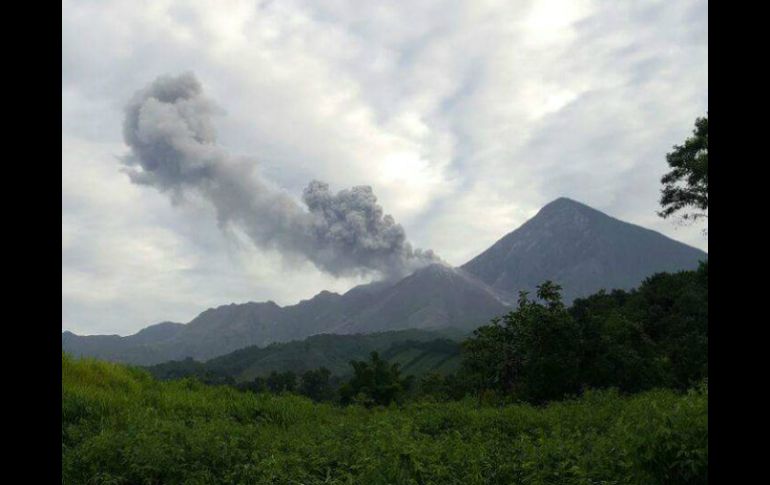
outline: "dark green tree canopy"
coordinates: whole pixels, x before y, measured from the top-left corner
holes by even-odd
[[[299,393],[308,397],[316,402],[323,401],[327,401],[332,399],[334,394],[334,389],[330,381],[331,371],[323,366],[318,369],[305,371],[300,378]]]
[[[346,404],[357,402],[366,406],[382,405],[386,406],[402,397],[405,392],[411,387],[412,377],[402,378],[400,372],[398,364],[392,364],[380,358],[378,352],[372,352],[369,361],[350,361],[354,371],[354,375],[349,382],[343,385],[340,389],[341,403]]]
[[[499,396],[536,403],[560,399],[585,389],[614,387],[624,392],[638,392],[656,387],[689,388],[708,378],[708,264],[705,260],[698,270],[655,274],[646,279],[638,289],[628,292],[623,290],[603,291],[576,301],[568,308],[562,303],[559,286],[548,281],[537,287],[537,300],[532,300],[522,291],[517,309],[475,330],[473,336],[463,343],[463,358],[459,376],[466,380],[469,390],[479,395],[491,390]],[[426,382],[424,386],[430,390],[437,388],[436,382]]]
[[[693,135],[687,139],[683,145],[674,146],[674,150],[666,156],[668,164],[672,169],[662,177],[661,181],[663,185],[660,202],[662,209],[658,213],[663,219],[686,210],[681,216],[684,221],[692,221],[708,217],[708,116],[696,120]]]
[[[297,378],[295,372],[289,371],[279,373],[273,370],[266,380],[266,385],[269,390],[274,393],[289,392],[294,392],[296,388],[296,384]]]
[[[463,370],[475,384],[477,390],[490,389],[525,400],[537,402],[553,399],[578,391],[578,354],[579,334],[573,320],[561,300],[561,287],[549,280],[537,287],[537,297],[540,301],[529,300],[526,292],[520,292],[518,309],[492,321],[491,325],[475,329],[473,337],[464,342]]]

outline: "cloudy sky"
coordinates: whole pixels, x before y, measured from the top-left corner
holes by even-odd
[[[708,109],[707,1],[584,1],[580,0],[496,1],[177,1],[63,1],[62,14],[62,328],[82,334],[130,334],[147,325],[167,320],[186,322],[207,308],[233,302],[272,300],[290,305],[326,289],[340,292],[367,279],[334,278],[301,261],[288,262],[273,251],[258,249],[237,231],[220,231],[214,210],[203,201],[175,205],[154,188],[135,185],[121,169],[120,159],[129,153],[122,136],[124,108],[134,92],[161,75],[194,72],[208,95],[223,110],[215,119],[219,144],[230,153],[255,159],[263,177],[298,198],[310,179],[324,180],[335,191],[358,185],[371,185],[381,204],[404,228],[413,246],[432,249],[449,264],[460,265],[535,214],[541,206],[560,196],[570,197],[624,220],[650,228],[685,243],[708,250],[702,226],[683,227],[655,215],[666,153],[691,133],[695,119]]]

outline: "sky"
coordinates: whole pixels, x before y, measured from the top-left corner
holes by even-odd
[[[234,156],[252,159],[262,178],[299,200],[310,179],[325,181],[333,191],[369,184],[385,212],[402,225],[412,246],[432,250],[447,263],[459,266],[529,219],[544,205],[562,195],[707,251],[703,225],[686,226],[656,215],[666,154],[692,134],[695,119],[708,110],[708,5],[706,1],[605,1],[571,0],[507,1],[290,1],[120,1],[64,0],[62,6],[62,329],[81,334],[131,334],[150,324],[166,321],[186,322],[208,308],[231,303],[272,300],[281,305],[294,304],[323,290],[342,292],[371,278],[365,275],[334,277],[301,258],[288,260],[275,250],[256,247],[238,228],[221,228],[214,209],[204,200],[176,201],[155,189],[132,183],[120,162],[130,151],[123,138],[124,109],[134,94],[160,76],[192,72],[220,109],[214,120],[219,146]]]

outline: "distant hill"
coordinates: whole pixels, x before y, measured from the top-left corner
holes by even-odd
[[[465,264],[461,268],[498,290],[515,295],[521,290],[532,292],[543,280],[552,280],[562,286],[564,299],[568,303],[579,297],[587,296],[601,289],[630,289],[637,286],[647,277],[654,273],[696,269],[700,260],[707,259],[707,254],[700,250],[673,240],[657,232],[613,218],[586,205],[567,198],[560,198],[543,207],[534,217]]]
[[[325,367],[337,376],[346,376],[351,373],[350,360],[367,360],[371,352],[376,351],[385,359],[395,363],[399,363],[404,374],[422,375],[429,372],[448,373],[456,370],[459,365],[460,340],[468,333],[454,329],[431,331],[412,329],[366,334],[336,335],[330,334],[316,335],[303,340],[272,344],[265,347],[247,347],[202,363],[191,359],[161,363],[147,368],[156,378],[165,379],[194,376],[201,377],[231,376],[238,382],[253,380],[257,376],[267,376],[273,371],[281,372],[292,371],[299,375],[308,370]]]
[[[124,337],[117,335],[106,335],[80,336],[68,331],[62,332],[62,349],[70,354],[93,357],[105,360],[132,363],[140,363],[153,360],[158,354],[158,349],[163,347],[165,342],[171,340],[181,331],[187,327],[183,323],[164,322],[152,325],[141,330],[136,334]]]
[[[62,350],[77,356],[82,355],[142,365],[150,365],[189,357],[203,361],[249,346],[264,346],[277,342],[286,342],[324,333],[341,334],[367,333],[390,330],[456,328],[469,331],[508,310],[497,291],[461,270],[439,265],[430,265],[399,281],[388,283],[379,282],[356,287],[342,295],[325,291],[296,305],[281,307],[273,302],[233,304],[207,310],[187,324],[168,328],[157,341],[145,339],[152,326],[132,336],[78,336],[66,331],[62,336]]]
[[[543,207],[537,215],[458,269],[434,263],[398,281],[372,283],[355,287],[342,295],[325,291],[295,305],[282,307],[273,302],[232,304],[206,310],[187,324],[166,322],[148,327],[134,335],[123,337],[115,335],[79,336],[66,331],[62,335],[62,349],[68,353],[142,365],[149,365],[188,358],[204,361],[250,346],[264,347],[273,343],[294,341],[321,334],[355,334],[407,329],[437,329],[453,327],[465,331],[469,331],[508,311],[519,290],[531,291],[546,279],[561,284],[566,303],[602,289],[629,289],[637,286],[647,277],[657,272],[695,269],[706,253],[644,228],[618,220],[573,200],[560,198]]]
[[[421,269],[400,281],[377,292],[355,317],[332,328],[336,333],[369,332],[410,328],[426,329],[451,327],[471,330],[485,323],[492,317],[507,311],[505,295],[493,289],[475,277],[460,269],[434,264]]]

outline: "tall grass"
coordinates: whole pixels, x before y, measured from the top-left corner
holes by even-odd
[[[341,408],[292,395],[278,396],[241,392],[228,387],[210,387],[191,380],[158,382],[142,370],[86,359],[77,360],[62,355],[62,462],[64,483],[119,484],[264,484],[606,484],[707,483],[708,449],[708,391],[706,385],[683,395],[662,389],[628,397],[613,391],[589,392],[578,399],[537,407],[528,405],[486,406],[473,399],[448,403],[416,403],[369,410],[356,406]]]

